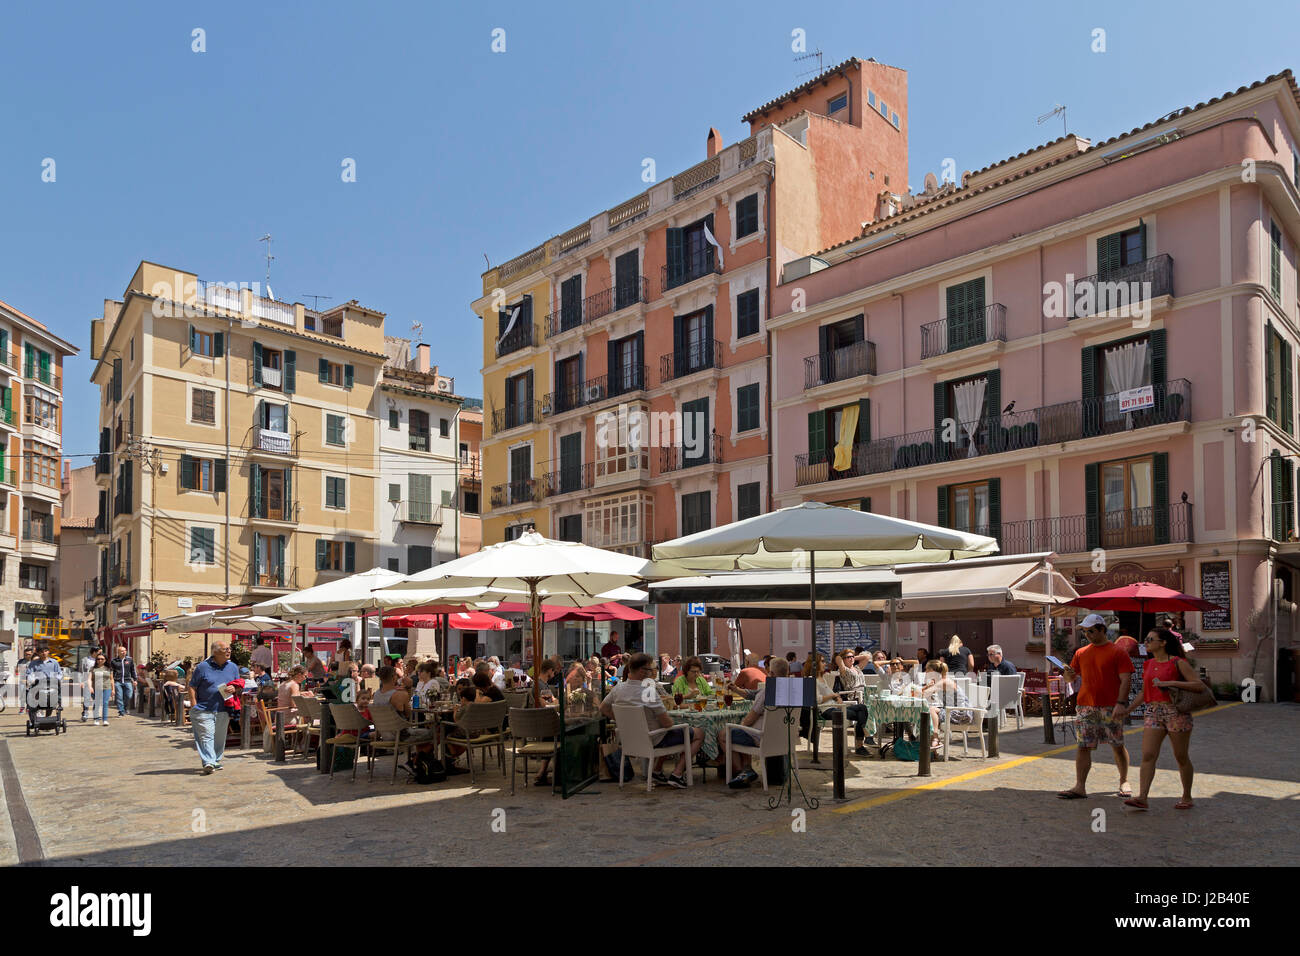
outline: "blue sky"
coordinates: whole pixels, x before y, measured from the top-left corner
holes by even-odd
[[[118,298],[139,259],[151,259],[221,281],[260,281],[265,275],[261,234],[275,236],[271,284],[279,298],[304,301],[312,293],[360,302],[388,313],[388,333],[407,336],[417,320],[443,372],[455,375],[460,394],[481,396],[479,330],[468,303],[478,295],[485,254],[497,264],[641,191],[641,160],[652,156],[661,179],[702,159],[710,125],[730,144],[746,135],[740,115],[802,82],[791,49],[791,31],[801,29],[828,66],[852,55],[871,57],[909,71],[911,183],[916,187],[949,156],[960,170],[978,168],[1061,135],[1060,118],[1036,127],[1035,117],[1064,102],[1071,132],[1100,140],[1294,65],[1299,13],[1290,5],[1239,0],[1227,8],[1206,1],[883,5],[859,2],[704,4],[696,2],[511,4],[359,3],[56,3],[6,5],[0,15],[0,298],[44,322],[84,351],[65,367],[67,455],[94,451],[96,397],[89,383],[88,330],[105,297]],[[356,159],[357,182],[341,181],[343,159]],[[56,182],[41,182],[42,160],[55,159]],[[206,53],[191,51],[193,29],[206,31]],[[490,50],[495,28],[505,30],[506,52]],[[1092,52],[1095,28],[1105,29],[1106,52]]]

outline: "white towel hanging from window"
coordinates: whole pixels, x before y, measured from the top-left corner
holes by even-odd
[[[706,224],[703,230],[705,240],[716,249],[719,270],[723,269],[723,254],[721,245],[716,239]]]
[[[498,339],[497,344],[499,346],[509,334],[513,328],[518,317],[521,311],[521,306],[515,306],[511,312],[509,321],[507,326]]]
[[[954,386],[954,395],[958,420],[968,437],[968,450],[967,457],[973,457],[978,454],[975,442],[975,437],[980,425],[980,419],[983,408],[987,380],[983,378]]]

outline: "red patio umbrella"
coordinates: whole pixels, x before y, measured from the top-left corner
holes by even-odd
[[[1123,587],[1081,595],[1072,605],[1095,610],[1139,611],[1139,632],[1143,627],[1143,617],[1146,612],[1175,611],[1205,611],[1222,610],[1221,606],[1209,601],[1149,582],[1139,582]]]
[[[473,630],[508,630],[514,627],[512,622],[481,611],[453,611],[445,612],[450,628]],[[443,613],[409,613],[398,615],[383,617],[383,626],[397,628],[439,628],[442,624]]]

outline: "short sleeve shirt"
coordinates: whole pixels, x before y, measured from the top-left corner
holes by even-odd
[[[239,667],[231,660],[227,660],[224,666],[218,667],[209,659],[205,659],[195,666],[188,684],[195,694],[195,710],[206,712],[215,712],[220,710],[225,701],[217,687],[239,678]]]
[[[1143,678],[1144,700],[1149,703],[1166,702],[1172,702],[1167,690],[1155,687],[1151,684],[1154,680],[1171,681],[1177,681],[1183,679],[1179,671],[1178,659],[1171,658],[1163,663],[1152,659],[1145,661],[1143,669]]]
[[[648,729],[652,731],[659,729],[657,714],[666,714],[666,709],[661,702],[657,690],[648,696],[650,700],[643,698],[642,691],[642,684],[638,681],[624,681],[615,685],[606,698],[612,704],[635,704],[644,708]]]
[[[1113,707],[1118,701],[1121,675],[1133,673],[1134,667],[1129,657],[1122,649],[1111,643],[1096,645],[1090,643],[1076,650],[1071,663],[1072,669],[1079,674],[1082,683],[1077,698],[1077,704],[1082,706]]]
[[[740,671],[735,680],[735,685],[743,689],[750,690],[754,689],[766,680],[766,672],[759,668],[755,667],[746,667]]]

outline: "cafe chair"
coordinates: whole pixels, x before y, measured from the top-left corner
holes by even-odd
[[[1014,712],[1017,720],[1017,729],[1023,728],[1023,709],[1021,701],[1024,681],[1024,673],[1018,673],[1013,675],[993,674],[990,689],[992,693],[989,709],[997,712],[1000,728],[1005,724],[1008,711]]]
[[[304,756],[310,756],[313,749],[313,741],[319,741],[321,730],[320,726],[321,716],[321,700],[315,697],[303,696],[295,696],[293,700],[299,714],[299,741]]]
[[[662,756],[678,754],[689,755],[692,739],[692,727],[687,724],[676,724],[669,728],[660,727],[652,731],[648,728],[645,715],[647,709],[638,704],[621,703],[612,705],[623,757],[619,767],[619,788],[623,787],[625,780],[626,758],[641,758],[647,761],[645,773],[647,792],[653,791],[653,781],[650,768],[652,761]],[[656,749],[656,744],[675,728],[683,731],[683,743]],[[688,758],[686,762],[686,781],[689,788],[693,782],[693,769]]]
[[[369,729],[370,725],[353,704],[331,702],[329,705],[332,718],[336,728],[336,735],[325,741],[330,747],[329,755],[330,779],[334,777],[334,749],[340,747],[354,750],[352,773],[352,779],[355,783],[357,766],[364,743],[361,739],[361,734]]]
[[[263,750],[270,753],[273,749],[273,737],[275,730],[274,715],[278,713],[284,713],[284,733],[286,740],[286,751],[291,749],[290,742],[296,738],[299,729],[293,719],[292,708],[268,708],[264,700],[258,699],[257,704],[257,711],[263,735]]]
[[[505,691],[503,695],[511,710],[518,708],[527,708],[532,706],[533,692],[530,690],[515,690],[513,691]]]
[[[473,754],[476,749],[483,751],[483,769],[486,770],[486,750],[497,749],[500,769],[505,773],[505,735],[503,726],[508,715],[509,702],[503,701],[474,703],[469,705],[459,721],[452,725],[452,729],[444,739],[444,744],[454,744],[466,749],[471,778],[471,786],[476,785],[473,767]]]
[[[516,782],[516,762],[522,755],[524,762],[525,786],[529,786],[529,758],[555,758],[558,745],[558,736],[560,732],[560,718],[557,710],[549,707],[536,708],[524,707],[510,707],[508,726],[512,742],[511,765],[511,794],[515,794]]]
[[[988,757],[984,729],[984,721],[988,714],[987,705],[987,688],[975,687],[972,692],[969,708],[943,707],[941,719],[941,731],[944,736],[943,761],[948,761],[953,734],[960,734],[963,741],[963,756],[969,756],[969,735],[976,734],[979,738],[981,758]],[[953,709],[969,709],[972,714],[972,720],[970,724],[952,723],[950,718]],[[977,706],[977,701],[982,699],[986,706]],[[928,747],[928,741],[921,744]]]
[[[369,708],[375,731],[369,742],[370,761],[368,767],[370,777],[372,781],[376,750],[392,750],[394,759],[391,783],[395,782],[400,756],[410,751],[417,744],[433,742],[436,738],[436,731],[417,727],[397,713],[390,704],[372,704]]]
[[[820,734],[823,726],[833,726],[832,721],[821,716],[824,710],[837,709],[845,712],[842,724],[842,734],[844,738],[844,754],[852,754],[852,749],[849,745],[851,721],[847,718],[847,708],[852,701],[842,700],[844,701],[827,701],[812,709],[810,733],[806,743],[808,753],[813,753],[813,734]]]
[[[732,740],[731,728],[741,728],[753,734],[754,728],[736,724],[726,724],[726,773],[732,773],[732,752],[749,754],[757,764],[764,791],[768,790],[767,758],[777,756],[784,757],[789,755],[793,762],[794,770],[798,771],[798,751],[797,747],[798,719],[786,724],[784,708],[768,711],[764,718],[764,729],[759,734],[759,743],[755,745],[736,744]]]

